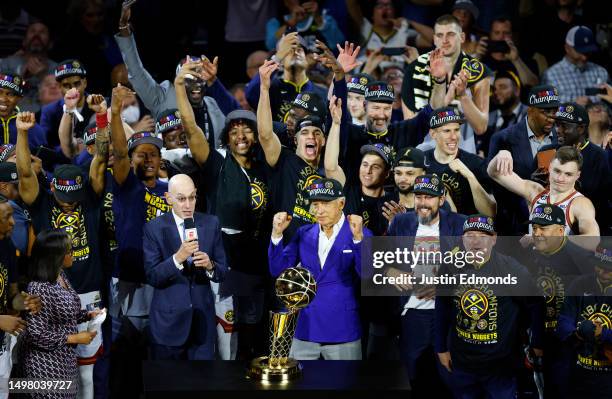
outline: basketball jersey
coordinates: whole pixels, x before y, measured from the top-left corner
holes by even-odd
[[[572,226],[570,220],[570,209],[572,201],[576,198],[584,196],[579,191],[574,190],[571,194],[567,196],[562,200],[553,204],[559,207],[564,211],[565,215],[565,234],[567,235],[578,234],[578,226]],[[549,189],[545,189],[545,190],[536,195],[532,201],[530,208],[530,213],[534,208],[535,206],[540,205],[550,204],[550,194]],[[529,233],[532,234],[532,228],[530,224],[529,229]]]

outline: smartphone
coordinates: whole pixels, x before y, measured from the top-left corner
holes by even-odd
[[[384,55],[390,56],[394,56],[401,55],[405,53],[405,48],[403,47],[383,47],[380,52]]]
[[[588,96],[595,96],[599,94],[606,94],[606,90],[605,88],[591,87],[585,89],[585,95]]]
[[[487,49],[489,53],[508,53],[510,52],[510,48],[507,42],[505,41],[488,41],[487,44]]]

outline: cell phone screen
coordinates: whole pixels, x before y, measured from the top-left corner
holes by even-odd
[[[603,88],[591,87],[585,89],[585,95],[588,96],[595,96],[598,94],[606,94],[606,90]]]
[[[405,49],[402,47],[384,47],[383,49],[382,47],[381,53],[384,55],[393,56],[397,55],[401,55],[404,53]]]

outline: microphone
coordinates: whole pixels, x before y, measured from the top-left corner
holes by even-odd
[[[185,237],[185,241],[189,241],[198,240],[198,236],[197,231],[194,220],[193,218],[186,218],[185,220],[184,218]]]

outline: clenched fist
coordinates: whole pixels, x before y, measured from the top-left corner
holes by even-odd
[[[89,94],[86,100],[89,108],[97,114],[106,114],[107,110],[107,105],[105,100],[103,96],[98,94]]]
[[[351,231],[353,235],[353,240],[356,241],[361,241],[363,238],[363,220],[361,216],[355,215],[348,215],[348,217],[347,217]]]
[[[19,112],[16,119],[16,126],[18,131],[24,131],[26,132],[34,126],[36,122],[35,114],[31,112]]]
[[[273,219],[273,223],[272,238],[278,238],[282,237],[284,231],[289,225],[291,221],[292,217],[285,212],[280,212],[275,214]]]

